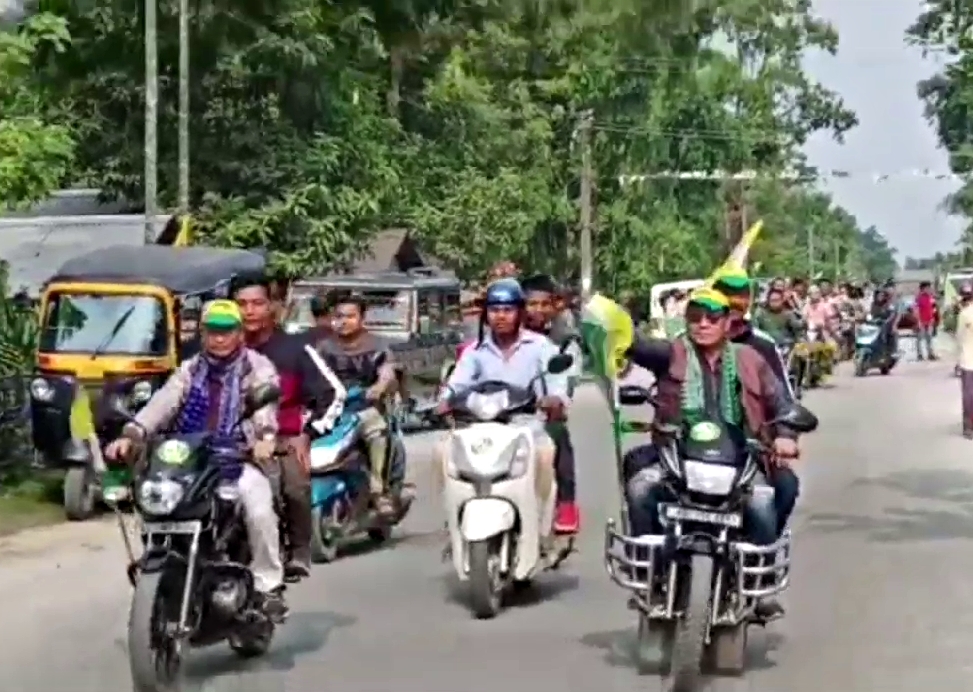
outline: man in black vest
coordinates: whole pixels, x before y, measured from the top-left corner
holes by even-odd
[[[371,492],[376,510],[384,516],[393,516],[396,508],[386,493],[385,468],[389,450],[389,432],[385,418],[379,407],[381,401],[397,383],[396,373],[391,351],[382,340],[369,333],[364,323],[367,306],[362,297],[352,294],[339,294],[333,298],[332,324],[334,331],[330,337],[315,342],[314,347],[347,389],[357,386],[365,390],[367,400],[375,404],[359,412],[361,433],[368,446],[371,478]]]

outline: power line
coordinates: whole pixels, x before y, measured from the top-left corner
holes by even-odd
[[[965,183],[969,179],[958,174],[928,169],[906,169],[898,171],[882,172],[856,171],[838,169],[818,170],[811,168],[805,170],[789,170],[780,172],[748,170],[733,172],[719,170],[711,171],[694,170],[682,171],[664,171],[640,174],[623,174],[618,176],[619,185],[627,185],[662,179],[713,181],[744,181],[767,180],[806,182],[844,180],[866,180],[875,184],[879,184],[901,180],[927,180]]]

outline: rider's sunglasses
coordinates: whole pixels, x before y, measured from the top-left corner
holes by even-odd
[[[704,321],[711,324],[718,322],[726,317],[727,310],[716,310],[697,305],[689,305],[686,310],[685,317],[688,324],[698,324]]]

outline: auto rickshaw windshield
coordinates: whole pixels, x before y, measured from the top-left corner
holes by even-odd
[[[165,305],[159,297],[142,294],[52,292],[48,297],[39,343],[39,351],[43,353],[73,353],[161,357],[167,354],[167,319]]]
[[[409,291],[379,290],[355,290],[354,293],[361,296],[367,304],[367,309],[364,322],[368,329],[376,331],[397,331],[409,329],[410,305]],[[293,294],[284,322],[307,327],[315,323],[311,312],[311,302],[313,294],[309,291]]]

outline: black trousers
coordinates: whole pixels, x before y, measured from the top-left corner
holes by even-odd
[[[557,502],[574,502],[576,498],[576,476],[574,452],[567,424],[558,424],[547,427],[555,445],[555,469],[557,484]]]

